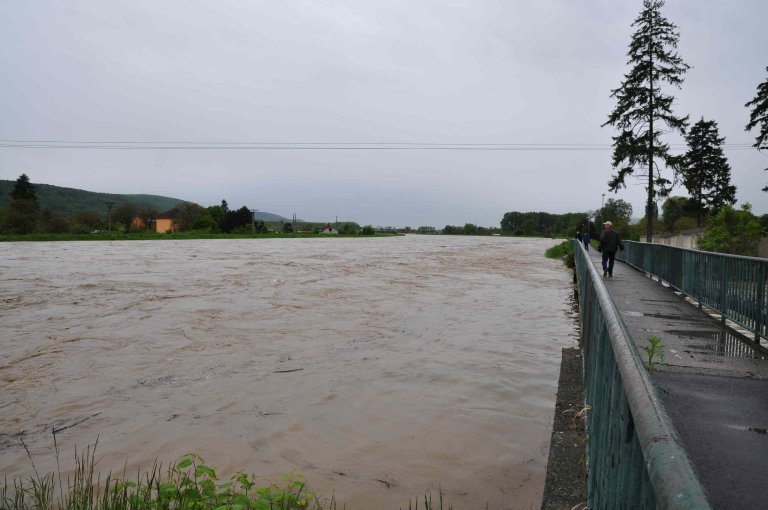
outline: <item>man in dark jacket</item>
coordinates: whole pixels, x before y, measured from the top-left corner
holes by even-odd
[[[612,221],[606,221],[603,225],[603,229],[600,235],[598,251],[602,251],[602,259],[603,277],[613,277],[614,262],[616,253],[619,249],[624,250],[624,246],[619,233],[612,229]]]

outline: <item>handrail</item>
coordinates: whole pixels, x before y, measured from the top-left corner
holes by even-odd
[[[732,255],[679,248],[666,245],[626,241],[624,252],[617,253],[617,258],[668,283],[672,287],[720,314],[723,322],[728,319],[754,334],[754,340],[759,343],[761,337],[768,338],[768,259]]]
[[[672,509],[687,508],[710,509],[704,489],[670,419],[667,414],[633,343],[598,273],[581,243],[573,240],[579,295],[582,345],[584,350],[585,378],[585,400],[588,407],[587,430],[588,508],[649,508]]]

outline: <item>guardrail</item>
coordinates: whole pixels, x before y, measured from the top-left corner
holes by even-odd
[[[582,347],[584,352],[585,401],[588,406],[587,426],[588,509],[650,509],[711,508],[701,483],[661,402],[639,355],[599,275],[580,242],[573,241],[579,296]]]
[[[668,283],[673,288],[720,314],[723,322],[728,319],[753,333],[755,342],[760,342],[760,337],[768,338],[768,259],[739,256],[686,249],[657,244],[626,241],[624,252],[617,252],[617,258]]]

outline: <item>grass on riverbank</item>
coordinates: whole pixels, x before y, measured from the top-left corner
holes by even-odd
[[[337,509],[334,499],[318,498],[308,491],[302,475],[296,473],[283,477],[282,483],[257,486],[256,475],[240,472],[223,482],[219,480],[215,470],[198,455],[188,454],[179,462],[165,469],[156,463],[150,471],[137,473],[135,480],[128,480],[125,472],[121,478],[108,474],[104,480],[94,469],[96,462],[95,445],[76,455],[75,473],[63,480],[60,466],[55,473],[39,474],[30,455],[35,475],[26,479],[3,480],[0,484],[0,508],[10,510],[154,510],[164,509],[195,510],[211,509],[222,510],[312,510]]]
[[[338,510],[335,497],[321,497],[310,492],[300,472],[283,476],[280,483],[258,484],[256,475],[239,472],[225,481],[220,480],[214,468],[206,464],[203,458],[193,453],[185,455],[181,461],[166,468],[156,463],[150,471],[139,471],[133,480],[129,480],[124,471],[122,477],[116,477],[109,473],[104,480],[96,470],[95,444],[75,456],[75,471],[63,480],[57,448],[55,456],[57,471],[40,475],[30,453],[24,444],[35,475],[25,479],[14,478],[9,481],[7,475],[0,483],[0,509],[5,510]],[[409,510],[444,510],[442,490],[435,504],[430,494],[407,504]]]
[[[558,258],[562,260],[568,268],[575,268],[574,253],[571,241],[565,241],[546,250],[545,255],[548,258]]]
[[[371,236],[347,235],[331,235],[284,233],[222,233],[196,232],[158,233],[150,231],[122,232],[114,231],[112,232],[104,232],[80,234],[69,233],[61,234],[42,233],[21,235],[5,234],[0,235],[0,242],[47,241],[119,241],[142,240],[185,240],[208,239],[244,239],[281,238],[354,238],[387,237],[397,236],[394,234],[377,233]]]

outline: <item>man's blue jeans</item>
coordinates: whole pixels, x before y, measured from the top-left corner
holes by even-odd
[[[614,251],[602,250],[602,267],[605,274],[607,272],[608,276],[612,276],[613,271],[616,252]]]

